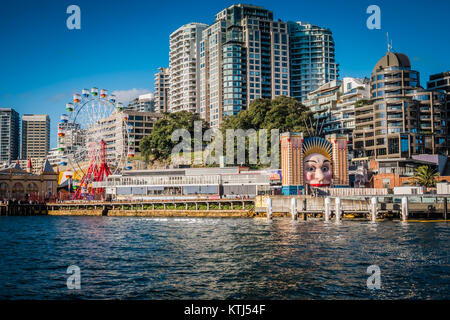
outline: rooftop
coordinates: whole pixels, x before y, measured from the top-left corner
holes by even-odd
[[[385,56],[381,58],[375,66],[372,72],[373,73],[380,69],[383,69],[391,67],[410,68],[411,68],[410,60],[409,59],[407,55],[400,53],[387,52]]]

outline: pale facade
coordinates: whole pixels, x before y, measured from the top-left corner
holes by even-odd
[[[202,31],[207,28],[207,24],[197,23],[189,23],[179,28],[170,35],[169,73],[169,99],[168,112],[186,111],[198,113],[200,108],[200,88],[199,84],[200,72],[200,43],[202,36]]]
[[[169,94],[169,68],[159,68],[159,71],[154,75],[155,92],[154,96],[155,102],[155,112],[161,113],[168,112]]]
[[[45,158],[50,148],[50,119],[48,115],[31,115],[27,114],[22,116],[22,142],[21,157],[22,159],[35,158]]]

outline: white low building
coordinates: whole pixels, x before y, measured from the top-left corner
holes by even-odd
[[[107,197],[114,199],[169,199],[174,197],[193,198],[206,198],[204,197],[229,198],[253,197],[259,194],[268,194],[271,190],[271,185],[276,184],[279,180],[275,180],[274,170],[248,170],[247,168],[235,167],[229,167],[225,168],[196,168],[174,169],[152,170],[137,170],[127,171],[122,175],[112,175],[108,177],[107,181],[94,183],[93,187],[98,188],[105,188]]]

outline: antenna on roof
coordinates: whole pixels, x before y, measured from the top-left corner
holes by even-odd
[[[392,38],[390,43],[389,41],[389,34],[387,31],[387,51],[390,52],[391,52],[392,46]]]

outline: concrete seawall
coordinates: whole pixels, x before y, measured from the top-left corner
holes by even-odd
[[[252,218],[258,216],[253,211],[249,210],[176,210],[108,210],[107,216],[124,217],[195,217],[218,218]],[[84,210],[80,209],[81,210],[52,210],[47,214],[55,216],[102,216],[103,212],[101,209]],[[261,215],[265,217],[265,214]]]

